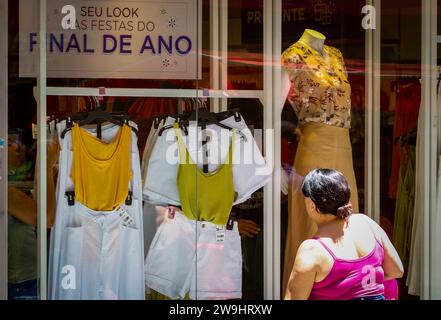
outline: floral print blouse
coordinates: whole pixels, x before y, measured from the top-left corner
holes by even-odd
[[[288,48],[282,55],[282,64],[289,73],[291,84],[288,100],[293,107],[299,119],[300,124],[304,124],[310,122],[316,122],[343,128],[350,128],[351,116],[351,88],[347,78],[347,73],[342,54],[338,49],[324,45],[322,54],[305,44],[299,41]]]

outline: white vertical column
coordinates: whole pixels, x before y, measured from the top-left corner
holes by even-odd
[[[264,48],[263,52],[264,74],[264,83],[263,87],[264,91],[263,105],[264,119],[264,149],[266,160],[271,162],[274,154],[274,141],[273,126],[273,111],[272,107],[273,97],[273,68],[272,64],[273,60],[272,53],[273,48],[272,43],[272,36],[273,20],[272,18],[273,0],[265,0],[263,3],[263,14],[264,18],[263,29],[263,38]],[[273,277],[275,272],[273,263],[274,259],[273,243],[274,239],[274,235],[273,188],[273,184],[267,184],[264,189],[264,263],[264,299],[268,300],[274,298],[274,281]]]
[[[7,300],[8,278],[8,199],[7,195],[8,181],[7,137],[8,135],[8,0],[0,0],[0,139],[4,139],[5,144],[3,149],[0,148],[0,300]]]
[[[381,156],[380,152],[381,120],[381,108],[380,104],[381,84],[381,0],[367,0],[365,4],[374,6],[376,14],[376,28],[366,30],[365,44],[365,147],[365,186],[365,207],[360,209],[377,222],[380,220],[380,162]]]
[[[277,300],[281,299],[281,208],[281,135],[282,127],[281,116],[284,104],[284,98],[282,84],[281,59],[282,41],[282,0],[273,0],[273,21],[272,25],[273,33],[272,37],[273,45],[273,52],[272,56],[273,64],[273,101],[274,111],[273,116],[274,138],[274,163],[273,186],[273,244],[272,248],[273,252],[273,298]]]
[[[228,86],[228,0],[220,0],[220,8],[219,12],[220,16],[220,39],[219,37],[220,45],[220,55],[221,59],[220,66],[220,90],[227,90]],[[227,98],[221,98],[221,105],[220,107],[221,111],[226,111],[228,107],[227,102],[228,104]]]
[[[374,190],[373,189],[373,137],[373,125],[374,93],[373,95],[374,61],[373,53],[374,43],[373,38],[374,30],[369,29],[365,31],[365,170],[364,175],[365,179],[365,183],[364,187],[365,191],[365,207],[358,209],[363,210],[369,217],[374,218],[373,199]],[[373,0],[367,0],[365,5],[373,5]]]
[[[439,183],[438,178],[438,160],[439,156],[438,149],[438,115],[437,78],[438,74],[437,67],[438,48],[437,38],[438,30],[437,19],[438,5],[436,0],[430,0],[430,31],[427,40],[431,40],[427,45],[430,49],[430,62],[429,66],[430,78],[430,121],[427,125],[430,132],[429,142],[430,146],[430,166],[429,171],[434,174],[430,174],[430,201],[429,205],[430,209],[430,247],[430,270],[429,299],[434,300],[441,300],[441,251],[438,249],[441,242],[441,213],[438,204],[440,201],[438,187]]]
[[[40,0],[39,13],[39,61],[37,83],[38,90],[37,113],[38,135],[37,145],[38,147],[38,165],[37,170],[39,179],[38,180],[37,206],[38,210],[38,263],[39,285],[39,297],[42,301],[47,299],[47,195],[46,197],[47,189],[46,142],[47,142],[46,131],[46,52],[46,0]]]
[[[220,61],[219,60],[219,35],[220,31],[219,24],[219,0],[212,0],[209,5],[210,15],[210,53],[211,57],[210,62],[210,89],[214,90],[218,90],[220,88],[219,81],[220,77],[219,72]],[[213,98],[211,106],[212,106],[211,111],[216,112],[220,111],[219,103],[219,99]]]
[[[372,178],[372,217],[378,224],[380,221],[381,208],[380,203],[380,185],[381,151],[380,147],[381,145],[381,71],[381,7],[382,3],[381,0],[373,0],[373,3],[376,10],[376,29],[373,30],[373,54],[372,52],[373,60],[373,80],[372,91],[373,95],[372,134],[373,143],[372,150],[372,161],[373,169],[372,171],[374,175]]]
[[[431,51],[431,47],[430,43],[431,39],[431,15],[430,11],[431,7],[430,1],[422,1],[422,63],[421,67],[422,77],[422,99],[421,106],[424,110],[423,124],[424,128],[423,141],[424,156],[423,163],[424,171],[422,187],[424,196],[423,205],[423,259],[422,263],[423,271],[423,286],[422,299],[430,299],[430,224],[430,175],[436,172],[430,172],[430,145],[429,141],[430,133],[430,113],[431,93],[430,87],[431,77],[430,73]]]

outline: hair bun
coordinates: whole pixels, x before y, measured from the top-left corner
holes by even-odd
[[[337,216],[342,219],[346,219],[347,218],[353,213],[353,209],[351,204],[350,203],[338,208],[337,211],[336,216]]]

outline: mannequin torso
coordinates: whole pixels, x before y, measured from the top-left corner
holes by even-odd
[[[321,123],[343,128],[350,128],[350,98],[351,92],[350,85],[347,78],[346,69],[341,52],[336,48],[328,46],[324,44],[326,37],[322,34],[316,31],[310,29],[306,29],[300,39],[284,51],[282,55],[282,63],[286,71],[284,79],[286,82],[284,93],[287,93],[288,99],[298,116],[300,125],[310,122]]]
[[[299,42],[310,47],[318,52],[322,55],[324,54],[324,42],[326,38],[324,35],[316,31],[310,29],[306,29],[301,37],[298,41]]]

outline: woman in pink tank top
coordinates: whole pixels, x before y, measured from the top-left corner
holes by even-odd
[[[314,237],[303,242],[298,251],[284,299],[337,300],[385,300],[385,285],[395,284],[394,279],[402,277],[403,273],[403,266],[397,252],[381,227],[365,215],[359,214],[353,214],[350,199],[350,189],[346,179],[339,171],[327,169],[315,169],[304,178],[302,189],[308,214],[314,221],[318,228]]]

